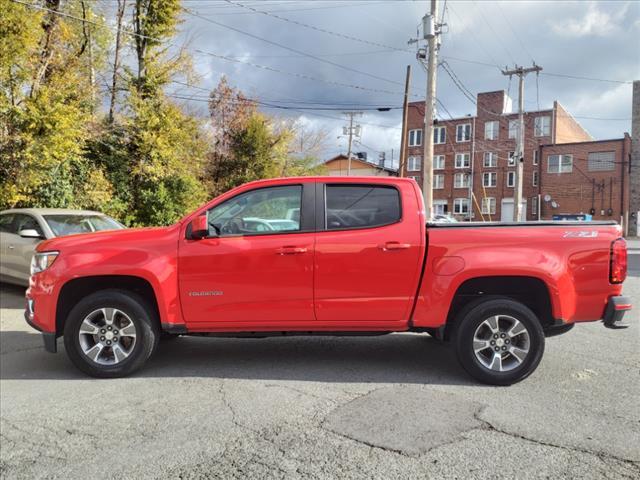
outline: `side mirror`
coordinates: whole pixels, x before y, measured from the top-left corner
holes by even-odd
[[[33,229],[24,229],[19,231],[19,236],[25,238],[31,238],[40,239],[43,237],[42,236],[37,230]]]
[[[190,238],[196,240],[200,239],[205,238],[209,235],[209,228],[207,218],[207,214],[205,213],[193,219],[190,224]]]

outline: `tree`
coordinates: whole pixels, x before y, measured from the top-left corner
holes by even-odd
[[[323,173],[323,169],[309,150],[296,151],[294,147],[299,141],[295,138],[303,131],[294,121],[278,119],[258,112],[256,103],[243,95],[241,91],[230,86],[224,76],[210,96],[209,106],[211,122],[215,140],[208,157],[207,173],[211,179],[211,192],[215,195],[246,182],[264,178],[307,175]],[[314,146],[322,143],[323,134],[306,129],[306,139],[315,138]],[[312,145],[305,139],[304,145]]]
[[[85,207],[98,205],[110,195],[110,190],[104,183],[104,173],[87,163],[83,156],[83,147],[90,134],[92,114],[94,107],[91,84],[85,69],[88,63],[98,65],[104,49],[103,36],[98,35],[92,48],[87,48],[87,36],[83,34],[83,25],[76,22],[68,22],[55,12],[64,13],[59,0],[46,0],[45,4],[50,11],[43,13],[25,12],[25,7],[6,0],[1,0],[3,14],[0,18],[0,55],[3,59],[3,67],[0,76],[0,114],[2,120],[0,142],[0,207],[29,206],[56,206]],[[83,14],[93,22],[97,22],[96,16],[86,7]],[[90,49],[96,50],[96,62],[87,60]],[[77,15],[79,6],[75,4],[68,6],[68,12]]]

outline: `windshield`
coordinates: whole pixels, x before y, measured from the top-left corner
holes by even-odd
[[[120,229],[124,228],[122,225],[110,217],[101,215],[87,215],[67,214],[65,215],[44,215],[43,217],[56,237],[82,233],[89,233],[98,231]]]

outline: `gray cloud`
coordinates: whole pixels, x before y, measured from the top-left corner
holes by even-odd
[[[531,2],[449,1],[444,19],[448,25],[440,53],[472,93],[509,88],[509,80],[500,73],[499,68],[470,62],[499,65],[529,64],[534,60],[545,68],[537,83],[534,75],[527,78],[526,109],[548,108],[556,98],[577,117],[596,117],[601,119],[578,118],[595,138],[615,138],[630,130],[631,85],[560,77],[546,74],[557,74],[627,81],[640,77],[640,2]],[[401,105],[406,64],[411,64],[414,72],[412,93],[414,100],[423,96],[425,75],[415,58],[415,52],[392,50],[339,37],[267,16],[222,1],[188,0],[179,42],[188,41],[189,49],[209,52],[239,60],[235,62],[194,52],[194,65],[201,78],[200,87],[212,88],[223,74],[247,93],[264,101],[289,104],[294,108],[310,106],[310,102],[328,104],[339,109],[335,111],[284,111],[267,109],[273,114],[302,116],[309,122],[331,128],[337,138],[342,129],[341,107],[351,105]],[[423,1],[255,1],[242,1],[245,7],[268,11],[288,19],[401,50],[407,48],[407,40],[416,34],[416,28],[429,5]],[[363,126],[362,142],[371,152],[398,150],[399,144],[400,110],[385,113],[367,112],[361,119]],[[475,106],[461,93],[441,69],[438,80],[438,97],[454,117],[475,113]],[[214,24],[211,20],[319,58],[311,58]],[[331,154],[345,150],[345,140],[336,138]],[[512,97],[516,93],[515,80],[510,87]],[[261,65],[286,74],[254,66]],[[447,115],[441,108],[439,114],[446,119]],[[185,88],[182,92],[198,93]]]

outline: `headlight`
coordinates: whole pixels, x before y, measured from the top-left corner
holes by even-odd
[[[44,271],[52,265],[59,254],[59,252],[55,251],[46,252],[36,253],[32,258],[30,271],[31,275]]]

